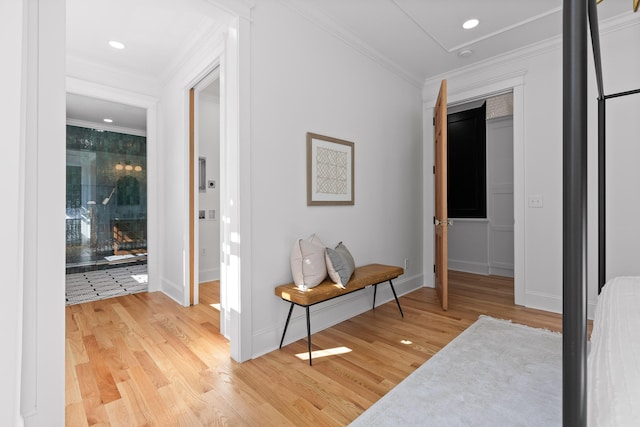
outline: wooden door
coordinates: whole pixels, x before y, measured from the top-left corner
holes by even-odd
[[[448,225],[447,202],[447,107],[446,80],[442,80],[441,85],[434,112],[434,132],[435,160],[434,174],[435,182],[435,216],[434,220],[435,234],[435,270],[436,290],[441,302],[443,310],[448,310],[448,245],[447,241]]]

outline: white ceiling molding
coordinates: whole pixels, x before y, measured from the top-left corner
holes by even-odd
[[[426,35],[431,39],[446,52],[451,53],[471,46],[479,42],[496,36],[516,28],[541,19],[562,11],[562,7],[557,7],[508,26],[506,26],[498,30],[470,40],[464,43],[448,47],[435,35],[430,31],[415,17],[413,13],[409,11],[396,0],[391,0],[394,5],[400,10]]]
[[[599,23],[600,31],[601,36],[631,27],[638,25],[640,25],[640,19],[632,13],[628,13],[630,14],[625,14],[602,21]]]
[[[494,68],[503,64],[516,62],[562,48],[561,47],[561,38],[554,38],[554,39],[539,43],[501,55],[496,56],[483,61],[453,70],[447,72],[429,79],[425,83],[423,91],[423,99],[426,105],[432,107],[431,100],[434,104],[440,83],[443,79],[452,80],[456,80],[460,86],[467,89],[460,89],[460,91],[471,89],[476,86],[484,86],[488,84],[490,79],[478,76],[483,76],[483,70],[493,67]],[[519,70],[515,72],[497,76],[492,80],[501,81],[513,77],[524,76],[527,70]]]
[[[248,20],[252,19],[251,18],[251,11],[256,5],[256,0],[208,0],[206,1],[219,9],[230,14],[238,16]]]
[[[441,47],[443,51],[449,51],[440,40],[436,37],[421,24],[415,17],[415,16],[399,4],[397,0],[392,0],[392,3],[400,10],[425,34],[434,41],[437,45]]]
[[[225,33],[228,27],[225,22],[225,25],[218,26],[207,31],[191,41],[188,46],[181,50],[180,55],[174,59],[170,65],[159,75],[159,80],[161,85],[169,80],[179,72],[187,63],[191,59],[202,51],[220,46],[224,44]]]
[[[499,30],[471,40],[469,42],[458,45],[448,49],[448,52],[454,52],[460,49],[468,47],[479,42],[496,36],[511,30],[527,24],[547,17],[556,13],[562,13],[562,7],[558,8],[552,9],[546,12],[514,24],[503,28]]]
[[[560,35],[547,40],[540,42],[475,63],[470,65],[446,72],[425,81],[423,92],[424,108],[431,108],[435,102],[435,96],[437,93],[440,83],[444,79],[451,80],[461,78],[467,82],[461,84],[467,88],[472,88],[478,84],[482,86],[485,82],[480,82],[476,77],[485,68],[498,66],[504,63],[510,63],[524,60],[562,48],[562,39]],[[627,14],[609,19],[600,23],[600,35],[607,34],[627,28],[631,26],[640,25],[640,21],[631,14]],[[526,71],[518,71],[514,75],[524,75]],[[501,80],[506,77],[502,76],[496,79]],[[463,93],[466,89],[460,89]],[[476,82],[470,81],[475,78]]]
[[[307,20],[343,42],[347,45],[380,65],[386,69],[397,75],[417,88],[421,88],[423,84],[422,80],[417,76],[402,68],[368,44],[340,25],[325,14],[293,0],[278,0],[289,9],[295,12]]]
[[[110,84],[122,86],[124,82],[127,87],[134,87],[140,92],[155,96],[160,93],[160,80],[146,75],[138,74],[127,71],[120,68],[110,66],[105,63],[94,62],[86,59],[67,55],[66,61],[68,78],[80,81],[94,81],[109,86]]]
[[[75,78],[71,77],[66,77],[66,92],[88,96],[109,101],[116,102],[146,109],[155,108],[158,101],[157,98],[145,94],[137,93]]]
[[[477,100],[504,93],[514,87],[521,86],[524,84],[524,77],[527,71],[523,69],[519,69],[512,72],[499,75],[495,75],[493,71],[486,73],[470,73],[472,77],[464,76],[460,76],[456,81],[455,77],[446,79],[448,83],[447,88],[448,92],[447,97],[448,105],[455,105],[470,102]],[[428,86],[426,84],[423,94],[429,94],[429,97],[424,97],[423,110],[433,109],[441,80],[432,80]]]

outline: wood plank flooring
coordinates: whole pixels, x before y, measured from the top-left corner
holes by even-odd
[[[449,311],[441,311],[434,288],[423,288],[399,298],[406,316],[401,319],[394,300],[312,336],[313,350],[341,350],[345,353],[325,356],[315,355],[313,368],[295,355],[307,356],[306,338],[241,365],[229,359],[229,344],[219,333],[219,312],[210,305],[218,301],[218,283],[212,282],[200,286],[201,304],[191,307],[181,307],[161,293],[143,293],[66,307],[66,422],[68,426],[122,426],[299,425],[332,426],[346,425],[475,321],[480,314],[509,319],[517,323],[561,331],[561,315],[513,306],[513,280],[494,276],[481,276],[451,271],[450,277]],[[282,311],[289,307],[282,303]]]

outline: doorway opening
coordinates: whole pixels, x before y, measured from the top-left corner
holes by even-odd
[[[146,135],[147,111],[141,108],[68,92],[67,99],[66,155],[66,271],[65,302],[69,305],[109,298],[148,290],[147,255],[147,141]]]
[[[190,89],[190,173],[191,179],[190,196],[190,269],[191,273],[190,286],[190,305],[199,304],[202,295],[202,301],[220,312],[221,263],[220,186],[221,166],[220,145],[221,137],[220,114],[220,72],[218,66]]]
[[[467,206],[475,214],[462,217],[450,217],[454,225],[449,227],[448,266],[453,270],[486,275],[494,275],[514,278],[514,144],[513,121],[513,92],[504,93],[468,102],[459,103],[449,107],[449,117],[460,117],[461,112],[467,112],[472,110],[483,111],[484,116],[482,126],[474,126],[484,135],[476,135],[485,143],[478,155],[462,157],[464,161],[471,162],[478,167],[471,167],[463,162],[457,162],[456,156],[450,156],[448,166],[449,172],[455,174],[456,170],[469,182],[469,198],[481,194],[482,200],[473,200],[457,205]],[[457,142],[464,147],[468,139],[456,141],[456,132],[449,132],[449,153],[455,152]],[[482,171],[482,176],[468,176],[472,171]],[[477,184],[484,187],[477,191]]]

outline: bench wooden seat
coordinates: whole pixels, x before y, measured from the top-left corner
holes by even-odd
[[[402,317],[404,317],[397,295],[393,286],[392,280],[404,274],[404,269],[400,267],[378,264],[371,264],[356,268],[350,280],[344,288],[327,279],[317,286],[306,290],[301,290],[293,283],[277,286],[275,290],[275,295],[291,303],[280,344],[281,349],[294,305],[304,307],[306,311],[309,364],[312,365],[311,350],[310,315],[309,307],[365,288],[369,286],[374,286],[373,309],[375,309],[375,300],[378,284],[388,281]]]

